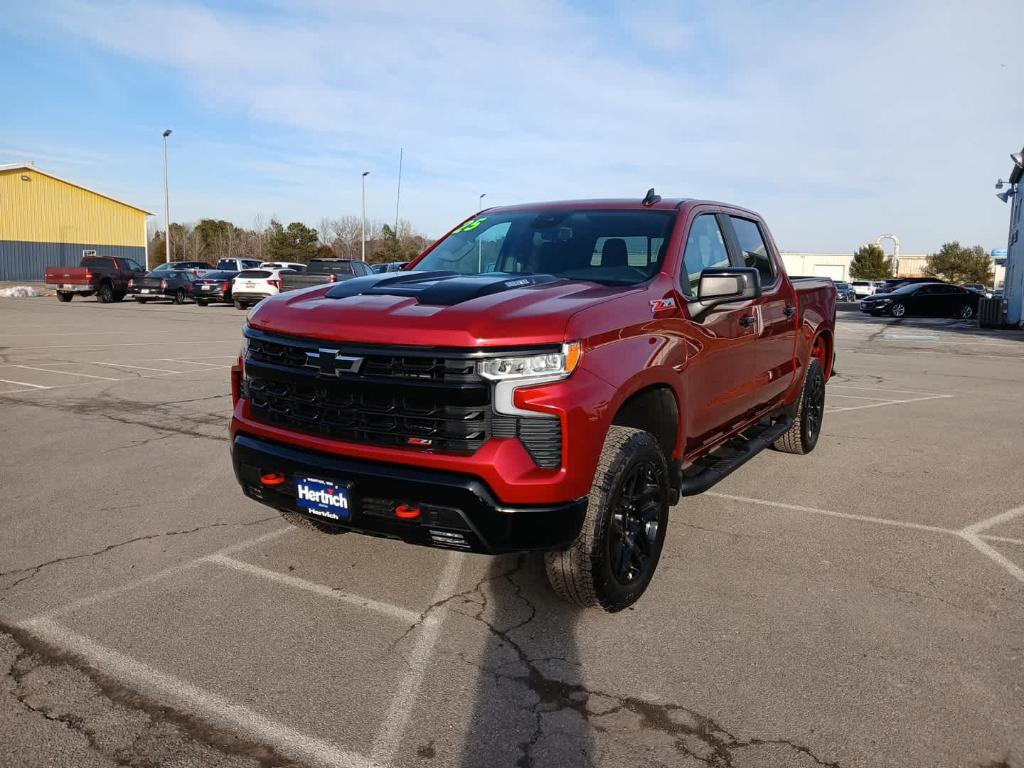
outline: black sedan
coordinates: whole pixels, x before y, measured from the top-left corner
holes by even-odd
[[[222,303],[231,304],[233,300],[231,292],[232,280],[240,273],[235,270],[218,270],[203,274],[192,281],[189,290],[188,295],[193,298],[198,306],[204,307],[211,303]]]
[[[944,283],[913,283],[900,286],[888,293],[874,294],[863,299],[860,304],[861,311],[875,315],[890,315],[896,318],[912,316],[972,318],[976,315],[980,296],[976,293],[957,286]]]
[[[155,270],[140,278],[134,278],[129,282],[128,293],[136,302],[143,304],[150,300],[156,300],[169,299],[176,304],[184,304],[188,295],[191,282],[198,276],[190,269],[180,269],[172,268]]]

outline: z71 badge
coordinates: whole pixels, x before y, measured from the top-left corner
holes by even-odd
[[[652,313],[672,309],[676,307],[676,303],[674,298],[662,298],[664,299],[653,300],[649,301]]]

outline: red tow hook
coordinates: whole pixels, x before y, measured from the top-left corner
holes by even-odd
[[[418,518],[421,514],[421,509],[418,507],[414,507],[403,503],[396,506],[394,511],[396,516],[401,519],[405,519],[410,520]]]
[[[283,484],[287,481],[286,475],[282,473],[266,473],[261,476],[260,481],[263,486],[279,486]]]

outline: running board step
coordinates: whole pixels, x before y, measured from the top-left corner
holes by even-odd
[[[791,427],[794,420],[792,416],[782,416],[771,424],[761,427],[755,426],[718,448],[708,456],[699,460],[684,470],[680,477],[679,491],[681,496],[693,496],[708,490],[773,443]]]

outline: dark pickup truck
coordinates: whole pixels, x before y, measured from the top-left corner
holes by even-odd
[[[131,259],[96,255],[83,257],[78,267],[49,266],[45,268],[44,279],[46,284],[54,287],[59,301],[70,302],[75,295],[86,297],[96,294],[100,302],[105,303],[121,301],[127,293],[131,280],[145,274],[144,268]]]
[[[647,589],[661,556],[671,508],[683,497],[706,491],[767,447],[800,455],[815,449],[823,422],[826,382],[832,373],[836,292],[828,278],[790,281],[765,223],[757,213],[733,205],[699,200],[663,200],[651,190],[644,199],[569,201],[488,209],[461,223],[402,272],[379,274],[266,299],[250,313],[232,383],[231,449],[235,474],[246,496],[278,510],[288,522],[319,533],[354,531],[423,545],[486,553],[541,550],[553,590],[570,603],[619,611],[636,601]]]
[[[308,262],[305,272],[289,271],[282,274],[282,281],[281,292],[296,290],[322,284],[341,282],[355,277],[373,274],[370,266],[362,261],[342,259],[314,259]]]

